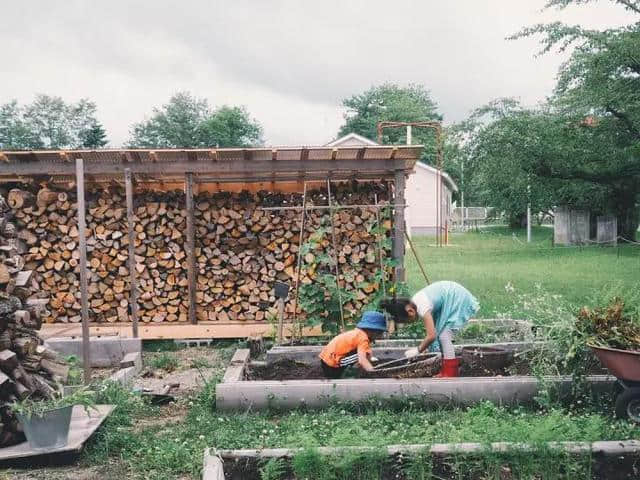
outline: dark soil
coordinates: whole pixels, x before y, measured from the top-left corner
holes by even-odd
[[[290,359],[283,359],[275,362],[271,363],[265,367],[252,367],[247,370],[247,380],[289,380],[312,379],[324,379],[319,359],[315,364],[310,364],[297,361]]]
[[[247,371],[246,380],[292,380],[315,379],[325,379],[319,362],[310,364],[290,359],[282,359],[263,367],[252,367]],[[465,362],[461,359],[459,377],[491,377],[518,376],[529,376],[533,374],[528,358],[524,355],[514,357],[509,365],[499,368],[485,365],[482,360],[471,362]],[[391,375],[382,375],[368,374],[356,367],[351,367],[346,370],[342,378],[429,378],[440,369],[425,368],[421,374],[413,371],[406,375],[401,372]],[[608,374],[606,370],[598,364],[589,370],[588,374]]]

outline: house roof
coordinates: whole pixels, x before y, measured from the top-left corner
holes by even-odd
[[[334,140],[324,146],[335,147],[340,146],[346,143],[352,142],[357,143],[363,146],[376,146],[380,144],[356,133],[353,132]]]
[[[443,178],[453,192],[458,192],[458,186],[448,174],[444,171],[441,171]],[[422,162],[418,161],[415,166],[422,169],[430,172],[434,174],[438,174],[438,169],[435,168]]]

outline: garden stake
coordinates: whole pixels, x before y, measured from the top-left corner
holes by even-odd
[[[339,283],[339,267],[337,251],[337,247],[334,224],[334,215],[332,211],[330,211],[331,229],[332,234],[333,254],[335,265],[335,274],[336,286],[338,294],[338,298],[340,310],[341,327],[341,331],[344,331],[345,327],[343,310],[342,301],[341,289]],[[327,186],[328,204],[331,210],[332,205],[331,198],[331,192],[330,181],[331,180],[327,179]]]
[[[415,257],[418,264],[428,286],[431,283],[428,277],[420,259],[415,249],[411,239],[408,234],[406,230],[405,231],[405,236]]]

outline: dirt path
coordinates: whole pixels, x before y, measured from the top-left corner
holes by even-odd
[[[135,379],[134,387],[159,391],[167,384],[180,383],[179,387],[170,391],[174,396],[183,397],[193,393],[201,389],[205,382],[210,380],[224,368],[223,359],[218,350],[207,347],[192,347],[172,352],[143,352],[144,371]],[[162,359],[172,358],[174,362],[168,369]]]

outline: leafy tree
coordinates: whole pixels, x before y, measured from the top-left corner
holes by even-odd
[[[232,107],[224,106],[212,111],[205,99],[199,99],[186,92],[179,92],[171,97],[168,103],[153,111],[151,118],[134,125],[129,143],[131,146],[155,148],[160,147],[169,148],[173,147],[182,148],[226,146],[248,146],[262,143],[262,127],[256,121],[252,120],[244,107]]]
[[[262,143],[262,128],[258,123],[251,119],[249,114],[245,107],[231,106],[225,106],[219,108],[199,126],[199,137],[206,143],[211,143],[215,140],[215,144],[221,147],[225,147],[248,146]]]
[[[635,239],[639,219],[638,200],[640,196],[640,54],[640,20],[633,25],[603,31],[591,30],[559,23],[538,25],[524,29],[512,38],[542,35],[542,54],[558,47],[561,51],[574,46],[570,58],[561,66],[558,82],[551,105],[555,112],[563,116],[566,123],[572,125],[580,124],[587,127],[565,131],[579,156],[564,164],[553,157],[540,158],[536,170],[537,174],[549,178],[584,181],[607,189],[611,197],[608,208],[618,215],[619,234],[629,239]],[[640,15],[640,0],[611,0],[634,14]],[[594,0],[549,0],[547,7],[565,8],[570,5],[589,3]]]
[[[82,99],[76,103],[67,103],[62,98],[49,96],[40,94],[36,96],[35,101],[21,108],[15,100],[0,106],[0,146],[4,149],[54,149],[83,147],[87,136],[87,132],[100,125],[96,118],[96,107],[94,103],[86,99]],[[102,144],[97,146],[103,146],[106,142],[104,138],[104,130],[102,130]]]
[[[565,116],[546,109],[525,109],[511,99],[501,99],[477,110],[467,123],[468,141],[464,143],[461,149],[466,158],[471,179],[469,187],[481,202],[493,206],[506,213],[512,226],[522,226],[529,202],[534,212],[544,212],[559,204],[568,204],[580,208],[588,208],[597,213],[606,209],[608,196],[611,192],[605,187],[578,179],[549,178],[539,167],[544,162],[568,166],[596,159],[598,154],[584,147],[588,138],[593,132],[579,123],[568,122]]]
[[[23,119],[21,110],[16,100],[0,105],[0,148],[5,150],[16,149],[22,149],[37,145],[37,140],[28,128]]]
[[[390,83],[386,83],[379,86],[375,86],[362,93],[343,100],[343,106],[348,109],[344,117],[345,121],[339,131],[339,136],[354,132],[370,139],[377,140],[377,122],[382,121],[401,121],[406,122],[429,121],[441,121],[442,117],[437,110],[437,106],[423,85],[411,84],[405,87]],[[412,129],[413,144],[424,144],[426,148],[423,160],[429,163],[435,163],[435,145],[433,131],[422,129]],[[406,131],[402,129],[384,129],[382,143],[387,144],[406,144]]]
[[[87,130],[82,131],[80,134],[81,146],[84,148],[100,148],[104,146],[108,143],[106,139],[106,133],[104,129],[100,123],[96,123]]]

